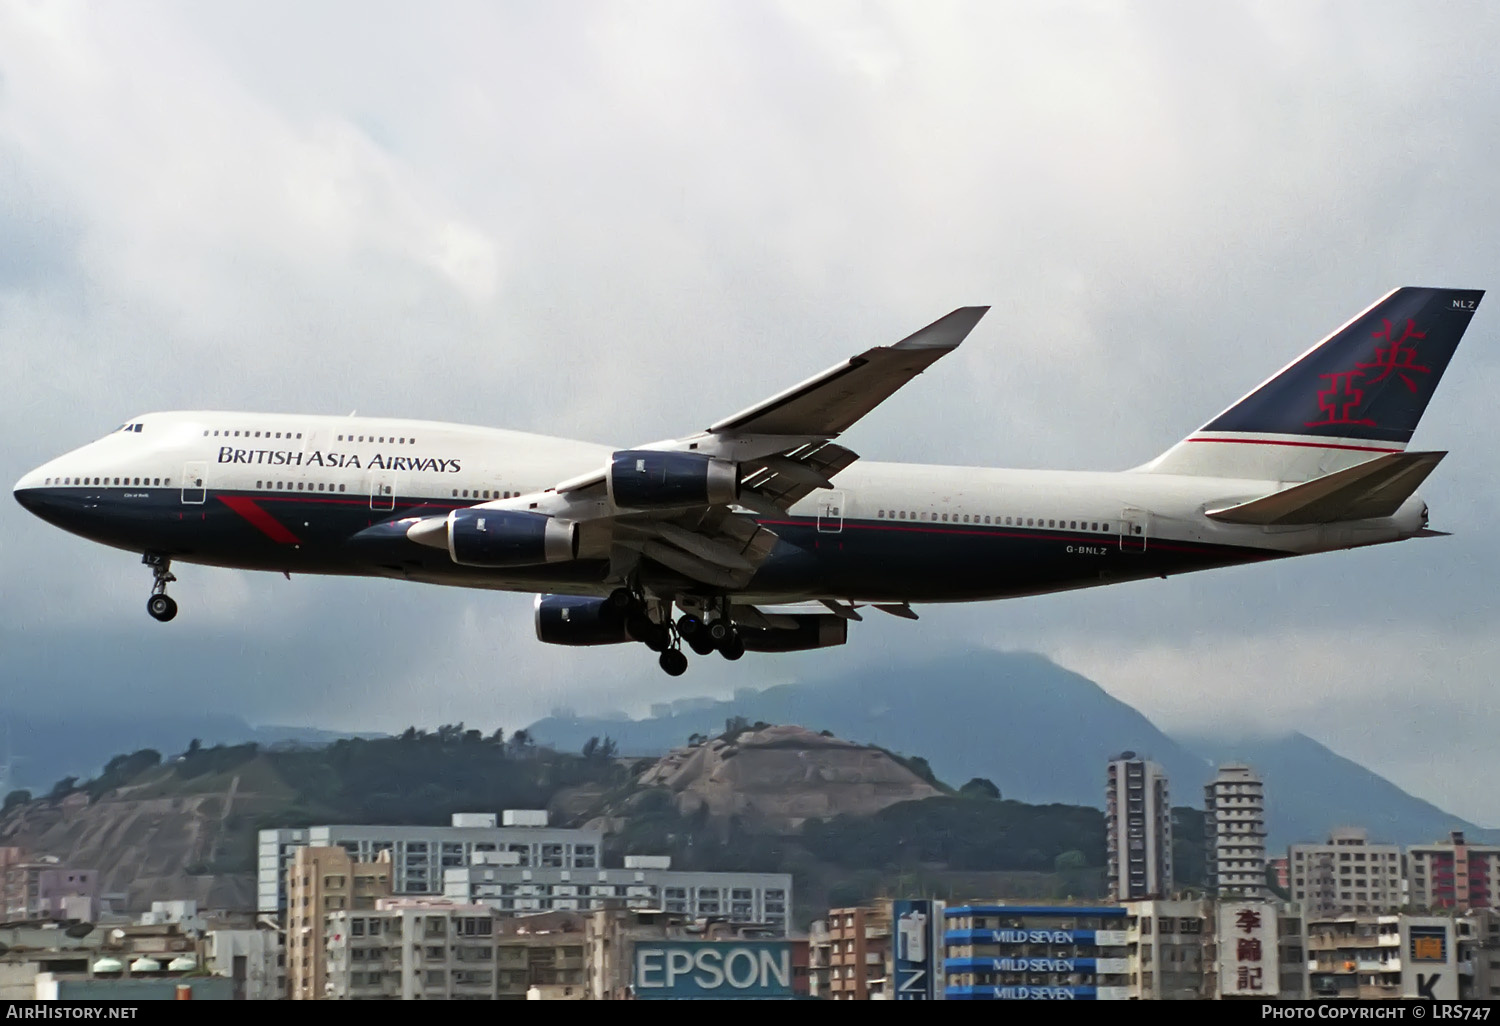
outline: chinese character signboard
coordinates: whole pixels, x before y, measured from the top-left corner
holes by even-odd
[[[634,990],[636,998],[707,998],[728,999],[792,997],[792,975],[790,945],[783,941],[735,940],[731,941],[640,941],[634,947]]]
[[[1435,1000],[1456,1000],[1458,996],[1458,974],[1451,920],[1440,917],[1402,916],[1400,925],[1403,957],[1401,963],[1402,997]]]
[[[1219,993],[1225,997],[1270,997],[1279,994],[1279,966],[1277,942],[1277,917],[1275,905],[1270,903],[1225,903],[1218,906]]]
[[[928,900],[898,900],[893,902],[895,996],[897,1000],[933,1000],[941,994],[940,983],[935,977],[937,958],[941,951],[938,933],[943,917],[941,904]]]

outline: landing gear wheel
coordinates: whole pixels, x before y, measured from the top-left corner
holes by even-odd
[[[703,628],[703,624],[701,620],[690,614],[684,614],[677,620],[677,629],[680,636],[686,639],[691,638],[701,632]]]
[[[737,633],[732,635],[719,645],[720,654],[726,659],[732,661],[740,659],[745,653],[744,642]]]
[[[626,588],[618,588],[611,592],[606,600],[608,607],[620,613],[626,613],[635,603],[635,599],[630,590]]]
[[[171,620],[177,614],[177,604],[166,593],[167,584],[177,581],[174,575],[170,572],[170,561],[167,557],[152,553],[143,554],[142,563],[152,568],[153,578],[152,592],[147,604],[148,614],[162,623]]]
[[[659,664],[666,673],[672,676],[680,676],[686,671],[688,663],[686,656],[678,649],[669,649],[661,653],[659,660]]]
[[[716,620],[708,625],[707,630],[708,636],[714,644],[721,644],[731,635],[731,629],[729,624],[723,620]]]
[[[684,639],[690,648],[699,655],[709,655],[715,648],[713,641],[707,636],[706,632],[699,631],[692,634],[685,635]]]

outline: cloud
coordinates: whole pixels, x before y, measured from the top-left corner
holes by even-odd
[[[1500,145],[1500,83],[1490,71],[1500,17],[1491,7],[1171,5],[450,5],[420,14],[399,5],[144,5],[129,10],[62,2],[0,7],[0,365],[11,382],[0,471],[21,473],[145,410],[206,407],[443,418],[625,444],[684,434],[868,346],[892,341],[962,303],[994,307],[969,342],[841,439],[867,459],[1111,469],[1144,463],[1382,292],[1402,283],[1484,287],[1500,270],[1492,170]],[[731,664],[701,659],[681,682],[662,677],[640,649],[559,652],[530,638],[529,599],[352,580],[302,580],[182,567],[182,615],[165,629],[141,615],[149,578],[131,555],[91,547],[13,509],[0,568],[23,596],[0,631],[0,675],[28,682],[30,701],[102,701],[119,691],[111,664],[139,673],[157,699],[215,703],[256,718],[376,727],[459,718],[519,722],[556,704],[642,708],[649,700],[809,674],[824,664],[966,640],[1047,650],[1155,714],[1279,718],[1471,817],[1500,817],[1452,783],[1494,773],[1493,757],[1470,742],[1488,704],[1497,548],[1487,530],[1497,499],[1497,455],[1482,440],[1500,370],[1482,309],[1415,441],[1454,452],[1423,490],[1447,539],[983,607],[924,610],[922,622],[857,624],[851,649]],[[1400,717],[1343,707],[1362,687]],[[1401,723],[1430,724],[1419,742],[1394,737]],[[1357,640],[1347,665],[1325,654]],[[1450,718],[1458,741],[1432,741]]]

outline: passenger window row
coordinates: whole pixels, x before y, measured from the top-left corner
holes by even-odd
[[[520,492],[494,490],[464,489],[455,489],[451,492],[453,497],[484,499],[506,499],[520,496]]]
[[[885,519],[984,524],[998,526],[1039,527],[1109,533],[1112,526],[1107,522],[1082,521],[1047,518],[1008,516],[1000,516],[969,514],[930,513],[926,511],[885,510],[880,508],[877,512],[877,518]]]
[[[302,439],[302,432],[283,432],[239,430],[232,431],[228,429],[218,430],[211,430],[205,429],[203,433],[204,437],[214,436],[235,437],[245,437],[286,439]]]
[[[302,432],[259,430],[204,429],[203,437],[235,437],[277,439],[302,439]],[[382,444],[397,444],[404,445],[417,444],[415,437],[339,434],[336,439],[341,442],[372,442]],[[133,425],[136,431],[140,431],[140,425]],[[127,425],[123,430],[129,430],[131,426]]]
[[[82,486],[86,485],[140,487],[170,487],[170,479],[157,478],[103,477],[75,477],[66,476],[57,478],[45,478],[44,485]]]
[[[331,483],[317,482],[256,481],[256,489],[285,490],[289,491],[294,490],[345,492],[346,486],[342,484],[335,485]]]

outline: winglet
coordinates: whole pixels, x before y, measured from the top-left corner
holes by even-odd
[[[930,349],[954,349],[970,334],[979,321],[990,308],[986,306],[960,308],[943,317],[894,344],[891,348],[901,350]]]

